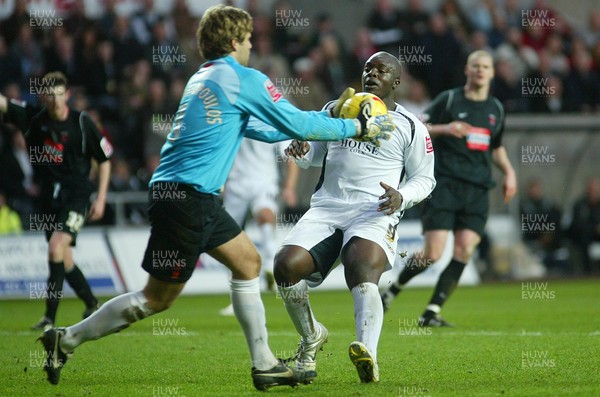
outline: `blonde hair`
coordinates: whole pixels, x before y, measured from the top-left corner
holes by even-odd
[[[247,34],[252,32],[253,28],[253,20],[249,13],[244,10],[231,6],[217,5],[206,10],[200,21],[196,36],[200,55],[206,59],[210,60],[222,57],[234,51],[231,41],[235,38],[239,43],[243,42]]]
[[[469,64],[475,60],[476,59],[482,57],[487,57],[491,60],[493,65],[493,58],[491,54],[487,51],[483,50],[478,50],[469,54],[467,60],[467,64]]]

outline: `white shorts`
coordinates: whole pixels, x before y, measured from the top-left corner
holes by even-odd
[[[396,230],[400,218],[396,215],[386,215],[376,211],[378,203],[373,203],[361,207],[345,205],[326,206],[320,207],[311,207],[292,229],[283,241],[281,245],[294,245],[302,247],[308,251],[332,235],[338,229],[342,231],[343,235],[342,243],[337,256],[341,253],[341,249],[354,237],[359,237],[374,242],[383,249],[387,257],[385,271],[390,270],[396,261],[398,236]],[[307,280],[311,286],[319,285],[325,277],[318,271]],[[328,274],[334,267],[331,267],[324,276]]]
[[[253,217],[262,209],[269,209],[275,213],[278,211],[277,196],[279,190],[276,183],[258,182],[257,183],[240,185],[235,184],[227,184],[225,190],[223,198],[224,206],[226,210],[239,225],[243,227],[248,211],[251,211]]]

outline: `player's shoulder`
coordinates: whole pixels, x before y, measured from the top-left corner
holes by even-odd
[[[504,108],[501,102],[497,97],[490,95],[488,99],[488,100],[492,105],[496,107],[501,115],[504,115]]]
[[[400,105],[396,103],[396,108],[388,112],[392,117],[397,127],[396,129],[399,133],[402,141],[405,143],[406,147],[410,146],[414,142],[416,137],[429,135],[427,129],[423,123],[419,120],[417,116]]]
[[[425,130],[426,132],[426,127],[416,115],[409,111],[401,105],[396,103],[396,108],[388,112],[393,118],[396,123],[405,126],[409,127],[412,134]]]

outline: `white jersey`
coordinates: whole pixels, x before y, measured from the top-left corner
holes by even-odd
[[[298,165],[304,168],[323,165],[320,181],[311,199],[311,207],[350,204],[377,208],[384,190],[379,183],[383,182],[397,189],[402,196],[403,201],[398,211],[403,211],[417,204],[429,196],[436,184],[434,176],[434,156],[432,142],[426,127],[415,116],[397,103],[395,110],[389,112],[396,126],[389,141],[382,140],[380,148],[369,142],[362,142],[348,138],[341,141],[329,142],[310,142],[310,151],[302,158],[297,161]]]
[[[269,184],[277,185],[278,181],[278,173],[276,153],[276,145],[247,138],[244,138],[237,154],[226,184],[227,188],[233,185],[244,186],[258,182]]]

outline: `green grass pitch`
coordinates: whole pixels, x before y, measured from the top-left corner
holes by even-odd
[[[409,289],[402,293],[386,315],[379,346],[380,384],[361,384],[347,354],[348,344],[354,340],[353,307],[350,292],[311,290],[311,299],[316,317],[330,329],[329,341],[318,356],[318,376],[313,384],[297,388],[279,387],[267,391],[272,395],[323,396],[600,396],[600,280],[560,281],[498,284],[459,288],[444,309],[444,317],[458,326],[446,329],[422,329],[415,326],[416,319],[433,291],[429,288]],[[62,371],[61,382],[57,387],[47,384],[41,365],[43,352],[40,344],[34,342],[39,333],[27,330],[39,318],[43,309],[43,301],[0,301],[0,396],[139,396],[154,397],[233,396],[258,395],[251,382],[249,356],[241,330],[235,319],[218,315],[218,310],[228,303],[228,296],[180,297],[170,310],[147,319],[118,334],[81,345]],[[271,348],[277,356],[286,357],[294,353],[298,338],[280,300],[273,294],[264,294]],[[78,320],[83,308],[79,301],[70,299],[63,302],[59,310],[59,325],[70,324]]]

